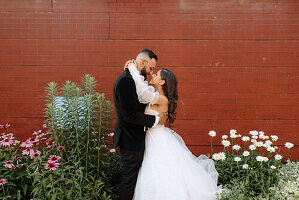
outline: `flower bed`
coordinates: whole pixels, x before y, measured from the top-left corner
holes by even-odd
[[[218,183],[222,185],[230,193],[225,193],[218,199],[291,199],[298,199],[299,188],[285,186],[285,182],[298,180],[298,169],[296,173],[284,173],[287,175],[282,183],[281,174],[287,166],[282,161],[290,163],[289,157],[290,149],[295,146],[291,143],[287,141],[283,147],[288,149],[285,161],[280,153],[282,149],[274,145],[278,139],[278,136],[274,135],[268,136],[262,131],[250,131],[248,135],[244,136],[237,134],[236,130],[232,129],[230,132],[230,136],[226,135],[222,135],[223,152],[213,153],[213,146],[212,139],[217,136],[215,131],[210,131],[209,134],[211,137],[211,156],[215,163],[216,168],[219,173]],[[298,166],[298,162],[292,162],[291,166]],[[288,198],[279,198],[282,196],[288,196]],[[281,194],[288,193],[285,195]]]
[[[2,191],[0,194],[0,199],[116,199],[118,195],[118,190],[120,179],[121,168],[120,157],[115,151],[115,149],[110,149],[111,139],[111,124],[112,118],[111,103],[105,99],[104,94],[100,94],[94,91],[96,84],[94,77],[87,75],[82,78],[81,88],[75,83],[68,81],[60,88],[53,82],[48,84],[47,90],[47,102],[45,110],[46,116],[46,120],[42,130],[35,131],[30,138],[23,142],[16,140],[12,133],[2,133],[9,131],[9,124],[1,125],[2,131],[0,138],[0,161],[2,164],[0,167],[0,185]],[[56,101],[58,96],[63,97],[64,102],[59,104]]]

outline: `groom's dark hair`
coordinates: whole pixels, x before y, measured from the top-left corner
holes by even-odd
[[[140,52],[142,53],[146,53],[149,57],[150,58],[152,59],[153,57],[156,61],[157,63],[158,59],[158,58],[156,54],[151,50],[147,49],[144,49]]]

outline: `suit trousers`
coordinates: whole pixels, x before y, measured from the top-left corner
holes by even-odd
[[[120,148],[120,151],[123,168],[121,181],[120,192],[120,196],[119,200],[132,200],[133,198],[135,186],[137,181],[138,173],[142,163],[143,159],[144,151],[133,151],[127,150]]]

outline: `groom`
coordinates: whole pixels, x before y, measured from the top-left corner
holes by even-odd
[[[142,163],[145,146],[145,131],[146,127],[155,127],[158,123],[163,125],[166,120],[165,114],[161,114],[157,116],[143,114],[147,105],[139,103],[135,83],[127,67],[122,74],[118,78],[115,82],[113,88],[113,94],[114,104],[117,114],[117,121],[114,132],[113,145],[116,147],[120,147],[120,151],[123,167],[123,171],[121,180],[120,195],[120,200],[132,200],[137,179],[139,169]],[[151,50],[145,49],[140,52],[136,58],[137,68],[141,75],[142,75],[146,78],[147,75],[152,75],[158,59],[156,55]]]

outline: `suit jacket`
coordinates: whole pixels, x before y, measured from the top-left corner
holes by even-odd
[[[113,93],[114,105],[116,110],[117,116],[117,122],[114,131],[113,144],[115,147],[119,146],[119,147],[127,150],[138,151],[143,151],[145,147],[145,134],[144,127],[152,127],[155,122],[155,116],[143,114],[147,105],[139,103],[137,94],[136,89],[135,83],[128,69],[125,70],[118,78],[115,82],[113,88]]]

